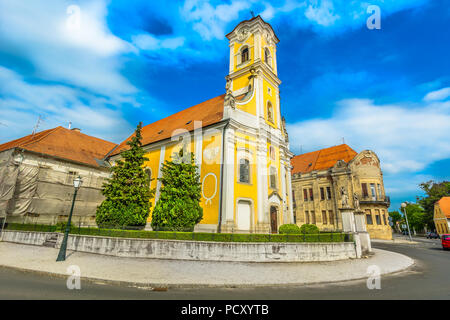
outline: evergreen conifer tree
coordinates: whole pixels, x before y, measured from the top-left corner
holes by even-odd
[[[141,142],[142,138],[141,133],[142,123],[139,123],[135,131],[135,135],[126,143],[131,147],[121,153],[122,160],[118,160],[115,165],[111,168],[112,177],[103,186],[102,193],[106,198],[97,209],[96,220],[98,226],[145,226],[151,205],[150,200],[153,197],[154,191],[150,189],[150,178],[145,172],[143,168],[144,162],[149,160],[143,155],[145,154]]]
[[[183,147],[175,156],[173,161],[165,161],[162,168],[162,178],[159,179],[162,183],[160,191],[160,196],[152,213],[152,229],[157,230],[186,231],[192,231],[195,225],[200,222],[203,217],[203,210],[200,205],[201,195],[201,189],[200,176],[198,172],[198,167],[195,165],[193,153],[186,153]]]

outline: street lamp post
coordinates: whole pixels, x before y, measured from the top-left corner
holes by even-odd
[[[404,211],[405,217],[407,223],[408,233],[410,241],[412,241],[410,229],[408,220],[407,216],[406,205],[407,207],[407,202],[405,202],[401,204],[401,208],[402,207]]]
[[[73,182],[75,189],[71,208],[68,220],[66,227],[64,236],[63,241],[61,245],[59,253],[56,261],[65,261],[66,257],[66,252],[68,237],[71,225],[71,220],[77,192],[80,187],[82,183],[82,180],[80,176],[76,177]]]

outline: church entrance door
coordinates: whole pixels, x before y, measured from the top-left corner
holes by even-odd
[[[277,207],[273,206],[271,206],[270,211],[271,230],[271,233],[277,233],[278,230]]]

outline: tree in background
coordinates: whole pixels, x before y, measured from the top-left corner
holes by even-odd
[[[186,153],[183,147],[174,157],[173,161],[165,161],[162,168],[161,186],[159,198],[152,213],[152,229],[157,230],[186,231],[192,231],[195,225],[199,223],[203,217],[203,210],[200,205],[201,195],[201,189],[200,176],[198,172],[198,167],[195,165],[193,153]]]
[[[149,160],[144,155],[145,153],[141,142],[142,138],[141,133],[142,123],[139,123],[135,131],[135,135],[126,144],[131,147],[120,154],[123,160],[117,160],[116,164],[111,168],[112,177],[103,186],[102,193],[106,198],[97,209],[96,220],[98,226],[145,226],[151,205],[150,200],[153,197],[154,191],[150,189],[150,179],[143,169],[144,162]]]
[[[403,216],[401,215],[399,211],[391,211],[393,212],[389,212],[389,216],[392,218],[393,226],[394,229],[397,229],[397,231],[401,231],[397,228],[398,224],[397,223],[401,224],[403,220]]]
[[[416,232],[418,231],[422,231],[426,225],[426,215],[424,209],[418,204],[408,204],[405,209],[406,209],[407,216],[411,231],[415,230]]]
[[[417,197],[417,203],[421,205],[424,210],[425,214],[424,220],[426,225],[428,229],[433,230],[435,229],[433,218],[434,212],[434,204],[444,196],[450,196],[450,181],[444,181],[439,183],[432,181],[427,181],[419,185],[422,190],[426,193],[426,197]]]

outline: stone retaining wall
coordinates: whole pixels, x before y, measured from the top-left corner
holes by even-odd
[[[4,230],[2,233],[2,241],[9,242],[25,244],[42,246],[46,240],[50,238],[51,236],[60,233],[45,232],[23,231],[15,231]]]
[[[67,246],[68,250],[124,257],[165,259],[186,260],[243,262],[296,262],[329,261],[357,258],[355,244],[351,242],[309,243],[254,243],[193,241],[171,240],[118,238],[80,235],[70,235]],[[44,232],[18,231],[4,231],[3,241],[38,245],[42,245],[46,238]],[[56,247],[59,248],[63,239],[63,234],[59,234]]]

